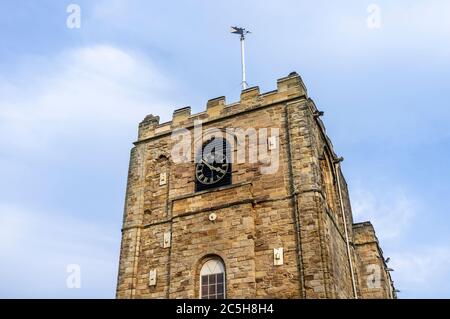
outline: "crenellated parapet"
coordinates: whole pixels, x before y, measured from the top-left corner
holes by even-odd
[[[252,87],[242,91],[238,102],[227,104],[225,96],[215,98],[208,101],[206,105],[206,110],[195,114],[191,114],[191,107],[185,107],[175,110],[171,121],[160,124],[158,116],[149,115],[140,123],[139,127],[138,142],[160,135],[168,133],[177,128],[193,126],[195,121],[199,121],[206,122],[252,109],[262,107],[276,103],[302,97],[307,99],[307,90],[301,78],[295,71],[286,76],[277,80],[277,89],[269,92],[261,93],[259,87]]]
[[[139,125],[139,130],[138,139],[141,140],[145,139],[154,135],[155,128],[159,125],[159,120],[160,120],[159,116],[155,116],[149,113]]]

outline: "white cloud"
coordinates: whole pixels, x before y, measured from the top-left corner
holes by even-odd
[[[415,34],[422,35],[425,33],[428,35],[437,37],[446,35],[450,35],[450,21],[448,18],[448,14],[450,11],[450,2],[443,0],[430,0],[432,1],[420,2],[413,2],[409,1],[401,4],[395,3],[390,7],[391,4],[385,6],[386,8],[392,10],[385,10],[385,14],[390,21],[390,25],[397,25],[405,30],[410,31],[411,35]]]
[[[450,279],[450,247],[437,245],[433,247],[427,247],[411,248],[404,251],[399,251],[391,253],[392,259],[390,265],[394,270],[395,286],[402,292],[398,295],[405,298],[421,296],[427,298],[438,295],[443,296],[450,296],[450,287],[447,286]]]
[[[358,188],[352,192],[352,205],[354,216],[356,221],[369,220],[373,223],[383,251],[385,258],[390,257],[389,267],[395,269],[392,274],[395,286],[400,291],[399,298],[432,298],[436,296],[450,296],[450,289],[446,283],[450,281],[450,247],[439,242],[435,243],[431,241],[418,244],[419,240],[412,237],[410,230],[420,231],[422,227],[418,223],[417,215],[422,209],[419,198],[413,198],[394,186],[384,188],[383,191],[376,190],[368,191],[363,188]]]
[[[101,0],[94,5],[91,21],[97,23],[102,23],[114,29],[126,30],[142,37],[150,37],[158,42],[164,41],[164,47],[175,45],[191,41],[197,45],[202,45],[202,40],[206,34],[212,41],[220,35],[221,29],[225,32],[232,16],[234,22],[245,21],[246,27],[253,28],[254,34],[250,41],[258,41],[276,43],[280,38],[288,54],[292,58],[291,48],[295,47],[304,55],[309,53],[317,59],[317,49],[312,52],[305,48],[305,43],[326,53],[328,57],[338,51],[350,56],[366,55],[375,49],[406,50],[414,49],[436,53],[436,48],[446,49],[447,54],[450,47],[448,41],[442,41],[450,36],[450,21],[447,17],[450,10],[450,2],[443,0],[433,0],[424,2],[398,1],[371,1],[381,7],[381,29],[376,31],[368,30],[366,21],[369,15],[366,8],[372,2],[350,1],[343,5],[339,2],[317,1],[311,6],[306,1],[290,0],[267,2],[263,4],[259,1],[230,1],[222,3],[218,2],[200,1],[195,8],[189,3],[179,3],[179,10],[171,11],[169,15],[163,15],[171,5],[164,3],[153,4],[140,0],[135,0],[126,2]],[[265,45],[260,48],[267,48],[266,53],[284,54],[277,49],[272,50]],[[424,47],[424,40],[427,44],[434,43],[432,47]],[[175,35],[185,35],[180,39],[174,40]],[[189,19],[190,23],[180,28],[179,22],[186,24]],[[383,50],[375,50],[374,54],[380,55]],[[277,21],[277,27],[273,28],[273,21]],[[204,24],[209,22],[209,27],[205,29]],[[383,53],[392,55],[392,50]],[[171,18],[179,23],[171,23]],[[244,8],[240,12],[236,7]],[[159,29],[164,26],[164,33]],[[187,48],[176,48],[183,51]]]
[[[0,73],[0,138],[2,179],[0,183],[0,223],[3,229],[0,233],[0,297],[114,297],[120,245],[120,217],[123,204],[116,206],[115,202],[121,202],[124,190],[128,150],[137,134],[137,125],[149,112],[166,118],[177,96],[171,94],[176,87],[151,60],[136,52],[105,45],[97,45],[68,50],[49,57],[29,57],[11,74]],[[66,289],[66,267],[70,264],[80,264],[82,289]],[[27,202],[18,202],[22,197]]]
[[[26,234],[29,229],[29,223],[26,217],[21,210],[17,209],[17,207],[4,204],[0,204],[0,225],[2,225],[3,229],[0,233],[0,256],[6,252],[13,252],[15,247],[18,242],[24,238]]]
[[[63,212],[49,214],[29,207],[1,203],[0,208],[0,220],[3,230],[0,237],[0,259],[5,262],[0,263],[0,281],[2,285],[0,296],[9,298],[20,297],[36,298],[41,297],[63,298],[70,297],[114,297],[116,273],[117,275],[120,241],[120,230],[105,226],[108,222],[93,224],[70,217],[67,213]],[[81,268],[82,289],[68,289],[66,285],[66,279],[68,275],[65,268],[70,264],[78,264]]]
[[[370,220],[374,225],[376,231],[379,238],[384,239],[393,239],[402,236],[409,228],[415,216],[417,207],[417,202],[406,195],[401,191],[386,189],[381,193],[375,193],[359,188],[352,192],[352,207],[355,220]]]
[[[25,70],[19,70],[17,75],[0,76],[0,91],[2,95],[0,102],[0,144],[4,147],[32,149],[45,149],[50,143],[74,136],[80,141],[80,136],[93,137],[97,134],[114,134],[116,128],[132,127],[136,132],[138,123],[148,113],[167,115],[167,107],[173,98],[169,98],[171,83],[153,63],[138,53],[124,50],[106,45],[98,45],[65,51],[51,58],[32,57],[27,61]]]

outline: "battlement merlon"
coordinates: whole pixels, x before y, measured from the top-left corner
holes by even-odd
[[[195,114],[191,114],[191,107],[188,106],[175,110],[171,121],[164,123],[159,123],[159,116],[147,115],[143,121],[139,124],[138,142],[166,133],[170,132],[174,129],[182,127],[188,127],[193,125],[195,121],[207,122],[215,119],[240,113],[248,110],[297,98],[303,98],[308,99],[306,88],[300,76],[296,72],[292,72],[287,76],[277,80],[277,89],[269,92],[260,93],[259,87],[252,87],[242,91],[240,97],[240,101],[226,105],[226,98],[223,96],[212,99],[207,102],[206,110]]]

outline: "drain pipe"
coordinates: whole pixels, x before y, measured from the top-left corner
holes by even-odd
[[[344,209],[342,193],[340,181],[340,162],[344,160],[341,156],[334,164],[335,164],[335,168],[338,187],[339,196],[342,216],[343,216],[343,220],[345,233],[345,237],[348,257],[351,276],[352,285],[354,297],[356,299],[358,299],[355,277],[352,260],[351,255],[349,240],[348,234],[346,217]]]

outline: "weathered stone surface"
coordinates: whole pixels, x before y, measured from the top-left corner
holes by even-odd
[[[227,105],[223,97],[210,100],[204,113],[190,115],[190,108],[179,109],[174,114],[173,121],[161,124],[158,117],[149,116],[140,124],[138,140],[131,152],[123,226],[117,293],[117,298],[199,298],[199,272],[205,258],[214,255],[223,259],[226,271],[226,298],[354,298],[346,237],[348,233],[350,252],[358,298],[392,298],[392,283],[371,224],[353,224],[347,185],[337,162],[337,157],[328,138],[314,102],[307,97],[305,85],[295,72],[277,81],[277,91],[261,94],[257,87],[241,92],[241,102]],[[214,127],[224,130],[228,128],[256,129],[279,128],[279,168],[274,174],[262,174],[260,168],[268,163],[232,163],[232,185],[208,191],[195,192],[194,163],[175,164],[171,159],[171,151],[175,142],[170,137],[174,128],[185,128],[192,132],[194,121],[202,120],[204,130]],[[380,266],[381,284],[378,288],[367,287],[367,264]],[[274,248],[283,248],[283,265],[274,266]],[[157,285],[149,286],[149,270],[157,270]],[[164,233],[171,233],[171,247],[164,247]],[[161,185],[159,175],[166,173],[167,183]],[[196,151],[194,140],[191,149],[192,159]],[[211,213],[217,214],[215,220],[208,219]]]

